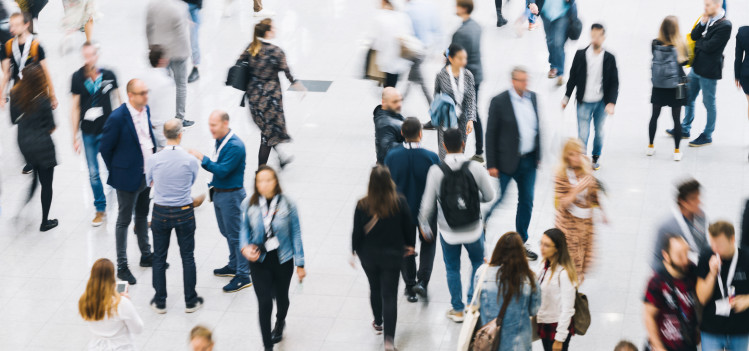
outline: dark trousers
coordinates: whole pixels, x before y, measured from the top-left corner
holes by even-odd
[[[54,167],[45,168],[33,167],[33,172],[34,178],[30,187],[27,202],[28,203],[34,195],[37,185],[37,178],[41,187],[41,190],[42,218],[42,223],[47,223],[52,200],[53,192],[52,186],[54,173]]]
[[[503,199],[510,180],[515,180],[517,184],[519,196],[516,217],[516,229],[525,243],[528,239],[528,229],[531,218],[533,206],[536,172],[537,162],[535,156],[533,154],[521,158],[517,170],[512,174],[508,174],[500,173],[500,183],[499,196],[488,212],[485,217],[486,222],[493,212]]]
[[[117,196],[119,208],[115,231],[116,235],[116,240],[117,262],[118,269],[127,268],[128,263],[127,256],[127,230],[134,216],[134,229],[142,256],[147,256],[151,255],[151,248],[149,243],[147,218],[149,210],[150,201],[149,197],[150,193],[150,187],[146,186],[144,175],[141,184],[135,192],[130,192],[117,190]]]
[[[541,339],[544,351],[552,351],[553,349],[553,345],[555,340],[551,339]],[[572,334],[569,334],[562,346],[562,351],[568,351],[571,338]]]
[[[396,74],[386,73],[386,77],[384,87],[395,87],[397,83],[399,76],[400,75]]]
[[[157,303],[165,303],[167,295],[166,278],[166,261],[172,229],[175,231],[182,261],[183,273],[184,295],[186,304],[194,303],[198,296],[195,290],[196,282],[196,267],[194,257],[195,240],[194,235],[196,227],[194,213],[192,205],[188,205],[181,208],[169,207],[163,207],[155,204],[152,213],[151,229],[153,237],[154,256],[153,261],[153,276],[152,283],[155,290],[155,299]]]
[[[495,6],[497,17],[498,22],[501,17],[502,19],[502,10],[503,0],[494,0],[495,4]]]
[[[675,106],[671,108],[671,112],[674,125],[673,132],[673,136],[676,149],[679,149],[680,144],[682,137],[682,130],[680,117],[681,113],[681,106]],[[649,139],[651,146],[654,142],[654,138],[656,133],[657,127],[657,120],[660,114],[661,110],[664,106],[653,104],[652,107],[652,115],[649,124]]]
[[[482,123],[478,111],[478,107],[475,114],[476,120],[474,123],[475,136],[476,144],[475,143],[476,149],[476,154],[479,155],[483,154],[484,141],[484,137]],[[479,90],[480,84],[475,84],[476,107],[478,103]]]
[[[410,256],[404,258],[401,270],[402,276],[407,289],[409,289],[418,283],[422,283],[426,287],[428,284],[432,273],[436,247],[435,239],[430,242],[423,239],[423,238],[419,233],[418,227],[414,227],[414,231],[420,240],[419,257],[419,267],[417,272],[416,265],[416,255]],[[430,221],[430,226],[433,233],[437,232],[436,216],[434,216],[434,222]]]
[[[397,322],[397,300],[400,268],[402,264],[397,257],[390,257],[380,256],[376,257],[360,256],[360,261],[370,284],[370,302],[374,318],[375,325],[383,325],[385,340],[393,341]]]
[[[259,321],[264,347],[270,347],[274,346],[271,340],[271,316],[273,308],[273,299],[275,298],[277,307],[276,318],[277,321],[285,321],[289,306],[289,300],[288,293],[293,272],[293,259],[281,264],[279,262],[277,251],[273,251],[266,254],[263,262],[250,262],[250,272],[258,301]]]

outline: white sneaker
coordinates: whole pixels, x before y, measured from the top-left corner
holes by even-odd
[[[646,151],[646,156],[653,156],[655,154],[655,150],[654,147],[649,146]]]
[[[681,161],[683,154],[680,152],[674,152],[673,157],[674,161]]]
[[[275,12],[267,10],[268,9],[262,9],[262,10],[258,12],[254,12],[254,17],[263,17],[261,18],[271,17],[275,16]]]

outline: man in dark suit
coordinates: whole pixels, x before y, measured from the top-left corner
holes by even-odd
[[[136,284],[136,280],[128,268],[127,255],[127,231],[135,211],[135,221],[134,228],[141,254],[140,267],[152,267],[151,247],[149,243],[147,218],[149,210],[149,201],[150,187],[146,185],[144,168],[146,160],[155,152],[156,143],[150,121],[150,111],[148,107],[148,88],[141,80],[133,79],[127,83],[128,102],[113,110],[103,128],[100,147],[100,152],[109,171],[108,184],[116,189],[119,208],[116,224],[116,246],[118,271],[116,276],[132,285]]]
[[[526,243],[528,239],[528,228],[532,213],[536,170],[541,158],[540,133],[536,94],[527,90],[528,75],[524,68],[516,67],[511,74],[513,88],[500,94],[492,99],[489,110],[486,136],[487,166],[490,175],[499,178],[500,183],[499,196],[485,217],[485,224],[494,210],[502,200],[509,181],[514,179],[517,183],[519,195],[516,218],[516,229]],[[526,247],[526,254],[530,260],[536,260],[538,256]]]

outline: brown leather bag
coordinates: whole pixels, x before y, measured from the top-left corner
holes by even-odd
[[[512,298],[505,298],[498,317],[487,323],[476,332],[475,337],[472,343],[471,348],[472,351],[493,351],[498,350],[501,340],[501,328],[502,322],[510,301]]]

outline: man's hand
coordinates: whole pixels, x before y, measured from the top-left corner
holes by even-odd
[[[613,103],[608,103],[605,107],[605,113],[608,115],[614,115],[615,109],[615,104]]]
[[[466,135],[470,134],[473,130],[473,121],[468,121],[466,127]]]
[[[500,172],[499,171],[497,168],[489,168],[488,171],[490,176],[495,177],[495,178],[499,177]]]
[[[717,255],[712,255],[710,258],[709,263],[710,273],[717,276],[719,270],[722,263],[720,259]]]
[[[191,149],[187,151],[189,153],[195,157],[201,162],[204,156],[203,154],[194,149]]]
[[[562,105],[562,109],[566,109],[567,104],[568,106],[569,101],[569,97],[565,96],[566,97],[563,97],[561,105]]]
[[[416,254],[415,249],[413,246],[406,246],[405,249],[404,257],[412,256]]]
[[[76,137],[74,135],[73,142],[73,146],[74,150],[76,153],[80,153],[80,140]]]
[[[535,3],[531,3],[529,6],[529,8],[532,14],[537,15],[538,15],[538,7]]]
[[[749,295],[737,295],[733,300],[731,303],[731,306],[734,311],[738,313],[742,313],[743,312],[749,308]]]
[[[737,79],[735,79],[735,83],[737,87],[737,88],[741,88],[741,85],[739,80]]]
[[[555,340],[553,344],[552,349],[554,351],[561,351],[563,347],[563,343],[559,341]]]

